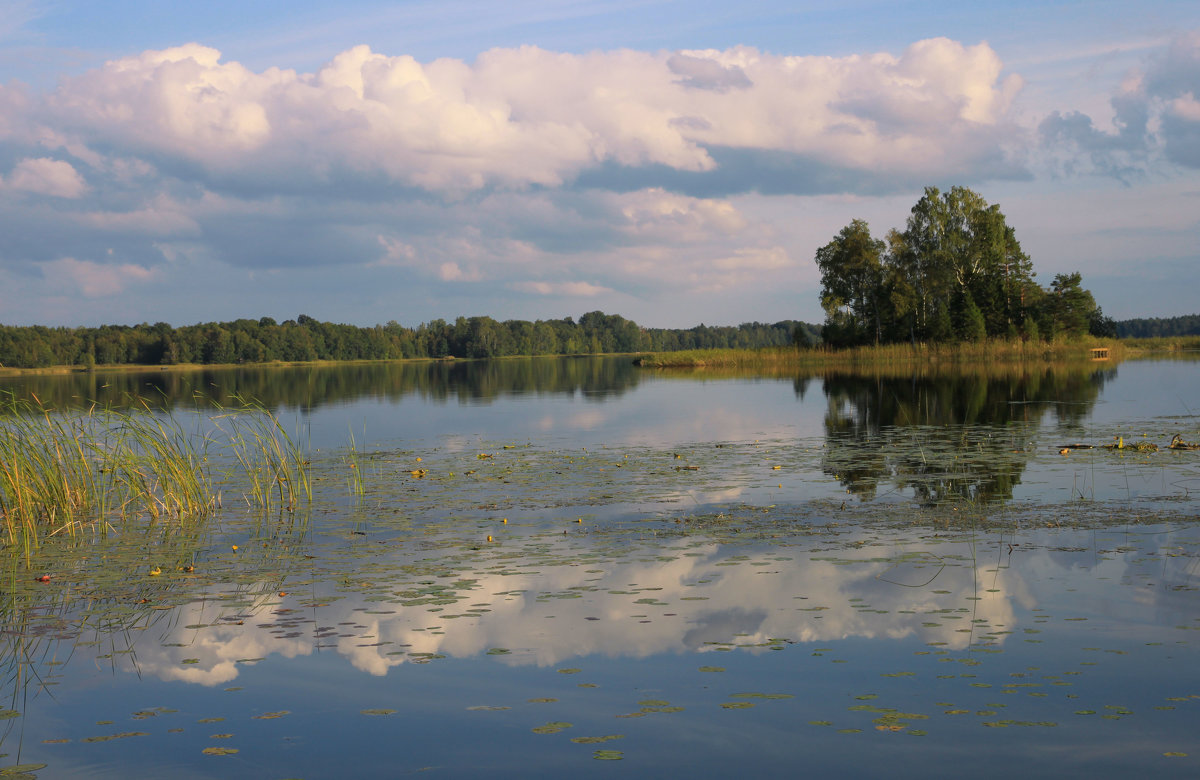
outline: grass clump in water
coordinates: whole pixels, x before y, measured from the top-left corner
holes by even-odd
[[[104,531],[116,524],[135,520],[152,522],[187,522],[207,517],[218,504],[207,473],[205,447],[198,448],[173,418],[154,415],[145,404],[127,411],[94,408],[78,412],[53,410],[37,402],[20,401],[11,395],[0,398],[0,527],[8,544],[34,548],[51,535],[75,535],[87,526]]]
[[[101,534],[132,523],[147,525],[167,523],[190,527],[210,517],[222,503],[210,470],[210,457],[233,464],[227,477],[243,492],[249,506],[263,510],[291,510],[313,498],[306,461],[298,445],[288,436],[276,418],[262,406],[244,401],[234,410],[219,409],[212,419],[221,439],[185,431],[174,417],[156,412],[141,398],[125,409],[92,407],[85,410],[59,410],[9,394],[0,396],[0,538],[4,545],[22,548],[27,556],[51,536],[75,536],[88,528]]]
[[[230,409],[218,408],[221,413],[214,419],[219,429],[228,436],[229,446],[242,474],[248,479],[245,496],[247,502],[251,507],[265,511],[280,509],[294,511],[300,503],[312,503],[312,488],[308,470],[308,461],[298,444],[287,433],[274,415],[258,403],[235,397],[238,407]]]

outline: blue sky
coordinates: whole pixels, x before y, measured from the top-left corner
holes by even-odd
[[[363,325],[485,314],[502,319],[564,317],[599,309],[657,327],[822,318],[813,253],[853,218],[867,219],[878,236],[903,222],[925,186],[969,186],[1003,209],[1045,285],[1057,273],[1079,270],[1107,314],[1118,318],[1195,313],[1200,261],[1200,5],[1193,2],[840,3],[619,1],[314,3],[0,2],[0,323],[82,325],[308,316]]]

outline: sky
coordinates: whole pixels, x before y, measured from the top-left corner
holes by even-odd
[[[853,219],[865,219],[878,237],[904,223],[926,186],[967,186],[1001,208],[1045,285],[1057,274],[1079,271],[1107,315],[1119,319],[1200,313],[1200,2],[992,2],[613,0],[326,2],[0,0],[0,324],[68,326],[298,317],[363,325],[487,315],[501,320],[562,318],[600,309],[654,328],[823,319],[814,253]]]

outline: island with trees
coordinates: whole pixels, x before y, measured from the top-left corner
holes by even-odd
[[[1117,337],[1116,323],[1102,313],[1078,272],[1057,274],[1047,289],[1036,283],[1033,265],[999,207],[968,188],[954,187],[945,193],[929,186],[911,211],[903,231],[893,228],[881,239],[872,236],[867,222],[855,219],[815,253],[822,277],[821,303],[827,317],[821,332],[825,343],[835,349],[866,344],[972,342],[994,339],[1040,341],[1089,335],[1106,338]]]

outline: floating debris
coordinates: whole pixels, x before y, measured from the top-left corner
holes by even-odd
[[[1200,450],[1200,444],[1187,442],[1184,440],[1180,434],[1175,434],[1172,439],[1168,449],[1175,450]]]

